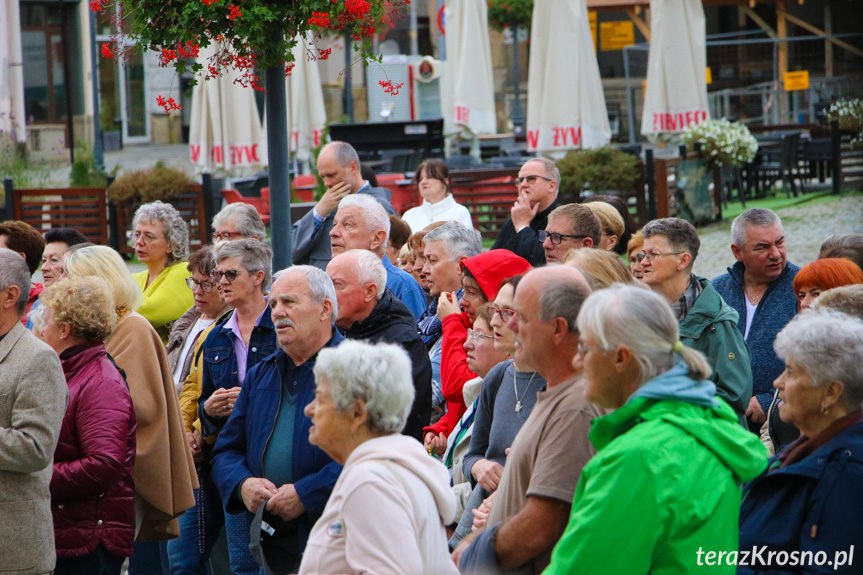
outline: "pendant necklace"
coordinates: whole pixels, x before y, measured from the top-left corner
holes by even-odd
[[[519,398],[517,387],[517,371],[514,375],[514,387],[515,395],[517,400],[515,406],[515,411],[518,415],[524,406]],[[521,397],[523,399],[530,388],[533,380],[537,372],[534,372],[530,379],[527,387]]]

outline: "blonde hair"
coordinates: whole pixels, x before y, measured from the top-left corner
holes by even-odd
[[[602,231],[608,235],[616,235],[619,240],[625,230],[625,223],[619,212],[611,205],[607,203],[599,201],[582,204],[590,209],[599,220],[602,227]]]
[[[70,326],[72,335],[88,342],[103,341],[110,336],[117,322],[114,302],[108,286],[101,278],[93,276],[85,277],[68,277],[55,282],[41,294],[42,306],[47,310],[51,310],[54,325],[66,324]]]
[[[63,267],[69,277],[95,276],[101,279],[106,283],[112,294],[114,303],[117,308],[126,307],[131,310],[137,309],[141,304],[143,297],[140,289],[119,254],[114,250],[105,246],[91,246],[76,250],[68,254],[64,260]]]
[[[633,234],[627,244],[627,255],[631,254],[634,250],[643,247],[644,243],[644,237],[641,231],[638,231]]]
[[[581,271],[585,276],[593,290],[606,288],[616,283],[634,283],[633,276],[616,253],[604,250],[582,248],[582,249],[569,249],[564,258],[564,263]]]

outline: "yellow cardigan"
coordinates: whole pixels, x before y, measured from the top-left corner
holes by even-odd
[[[134,275],[136,281],[143,294],[143,302],[136,311],[147,319],[156,330],[165,346],[167,345],[171,324],[178,319],[194,305],[194,295],[185,282],[191,275],[187,268],[187,262],[178,262],[164,269],[151,284],[147,287],[148,273],[147,269]]]

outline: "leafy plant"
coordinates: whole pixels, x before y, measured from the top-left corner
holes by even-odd
[[[128,171],[119,175],[108,189],[108,197],[116,203],[120,203],[131,200],[146,203],[158,200],[167,201],[176,197],[186,191],[192,182],[187,173],[180,169],[158,164],[151,169]]]
[[[856,133],[851,142],[852,147],[856,149],[863,149],[863,100],[856,98],[843,98],[832,104],[827,112],[829,120],[838,120],[840,129],[847,131]]]
[[[97,169],[95,165],[95,160],[91,149],[85,145],[76,146],[75,156],[75,160],[72,165],[70,173],[70,187],[104,187],[106,184],[106,174],[102,171]]]
[[[515,27],[525,29],[530,29],[534,0],[488,0],[488,18],[490,27],[501,32],[504,28],[511,27]]]
[[[739,122],[730,122],[724,118],[715,120],[705,120],[698,124],[689,126],[683,133],[684,140],[688,148],[694,148],[696,142],[700,142],[703,156],[712,165],[742,167],[753,160],[758,150],[758,143],[743,123]]]
[[[609,146],[595,149],[581,150],[572,150],[556,164],[561,175],[560,193],[573,201],[577,201],[583,191],[589,189],[597,193],[608,190],[620,191],[632,188],[638,176],[636,157]]]
[[[17,142],[11,135],[0,131],[0,196],[5,202],[5,196],[3,190],[3,179],[12,178],[15,188],[45,188],[50,186],[50,167],[45,160],[34,160],[30,158],[24,143]]]

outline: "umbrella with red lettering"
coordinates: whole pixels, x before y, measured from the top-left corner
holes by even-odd
[[[332,50],[322,45],[322,38],[315,42],[310,32],[305,42],[299,38],[293,50],[294,59],[288,76],[286,89],[289,124],[289,147],[294,160],[301,162],[314,162],[312,149],[320,145],[323,131],[327,120],[318,61],[328,59]]]
[[[496,134],[496,120],[494,96],[494,82],[492,69],[487,7],[486,0],[447,0],[445,7],[446,32],[445,41],[446,64],[442,82],[442,111],[445,122],[445,134],[461,133],[470,138],[485,133]]]
[[[651,38],[648,59],[646,90],[641,129],[643,135],[650,136],[669,135],[682,132],[687,126],[699,123],[709,117],[707,100],[706,65],[706,30],[702,0],[650,0]]]
[[[253,90],[234,82],[234,78],[227,74],[214,79],[200,77],[193,91],[190,128],[190,155],[193,163],[207,170],[223,170],[233,176],[259,169],[267,163],[267,146]],[[210,57],[214,54],[215,46],[201,49],[198,60],[203,64],[206,72]]]
[[[590,28],[585,0],[546,0],[534,3],[532,23],[527,105],[527,151],[562,156],[568,149],[595,148],[610,143],[610,130],[604,94]]]
[[[19,9],[17,0],[0,0],[0,49],[0,135],[18,142],[26,141],[23,71],[22,64],[22,46],[21,42]]]

